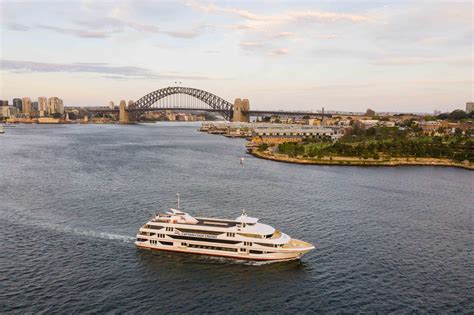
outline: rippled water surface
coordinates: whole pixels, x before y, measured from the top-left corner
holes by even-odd
[[[425,167],[372,168],[292,165],[257,159],[245,154],[244,141],[196,132],[197,125],[185,124],[124,126],[104,125],[45,126],[36,125],[8,128],[0,140],[0,312],[21,312],[88,313],[113,311],[124,312],[280,312],[284,313],[301,312],[474,312],[474,273],[473,172],[461,169]],[[136,249],[133,242],[137,230],[157,210],[175,206],[175,192],[180,192],[184,209],[195,215],[235,218],[244,207],[249,213],[295,237],[315,244],[317,248],[299,261],[255,266],[187,255],[155,253]],[[238,162],[245,155],[244,166]]]

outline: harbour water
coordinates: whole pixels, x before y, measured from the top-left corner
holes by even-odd
[[[115,125],[19,125],[0,137],[0,313],[49,312],[59,313],[146,312],[232,313],[241,312],[319,313],[336,312],[472,312],[474,308],[474,209],[473,172],[462,169],[426,167],[369,168],[295,165],[261,160],[245,154],[244,140],[198,133],[196,124],[157,124],[121,126]],[[315,244],[316,249],[297,261],[284,263],[253,265],[179,254],[162,254],[136,249],[133,243],[137,230],[155,211],[175,206],[176,192],[181,194],[181,208],[196,216],[235,218],[245,209],[247,213],[293,236]]]

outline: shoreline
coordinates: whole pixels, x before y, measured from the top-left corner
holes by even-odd
[[[258,151],[257,149],[251,149],[247,151],[252,155],[258,158],[274,161],[286,163],[309,165],[345,166],[385,167],[410,166],[427,166],[450,167],[455,167],[470,170],[474,170],[474,165],[453,162],[453,161],[445,159],[422,158],[412,159],[408,159],[404,158],[387,160],[377,160],[369,159],[365,160],[356,158],[340,157],[333,157],[333,160],[327,159],[292,158],[285,155]]]

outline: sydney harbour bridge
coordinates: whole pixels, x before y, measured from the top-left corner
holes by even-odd
[[[219,113],[225,120],[236,122],[249,122],[250,117],[273,116],[279,116],[294,117],[303,116],[314,117],[331,116],[331,114],[292,111],[250,110],[250,104],[248,99],[243,99],[237,98],[231,103],[212,93],[202,90],[194,88],[177,86],[159,89],[151,92],[145,95],[136,101],[130,101],[127,106],[127,102],[121,100],[119,108],[110,108],[106,109],[102,108],[89,110],[92,114],[119,113],[120,123],[130,123],[141,120],[149,111],[163,111],[167,110],[176,111],[203,111]]]

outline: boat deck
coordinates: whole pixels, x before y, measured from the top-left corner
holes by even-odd
[[[310,243],[295,239],[291,239],[290,242],[283,245],[282,248],[298,248],[307,247],[311,247],[314,245],[310,244]]]
[[[228,228],[229,227],[233,227],[237,225],[237,222],[233,221],[225,220],[215,220],[204,218],[195,218],[199,221],[198,222],[196,225],[208,226],[219,227],[224,227]]]

